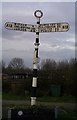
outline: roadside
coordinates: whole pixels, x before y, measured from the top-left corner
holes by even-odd
[[[49,109],[56,108],[57,106],[58,110],[58,119],[56,120],[77,120],[77,113],[76,115],[77,109],[77,103],[68,103],[60,102],[62,103],[58,102],[43,102],[37,101],[36,106],[37,107],[39,108],[41,105],[41,109],[43,106],[47,108],[47,109],[51,108]],[[18,108],[16,109],[27,109],[27,107],[31,107],[30,102],[30,100],[3,100],[2,103],[2,113],[4,120],[8,117],[8,111],[10,108],[14,109]]]
[[[61,102],[63,103],[55,102],[43,102],[37,101],[37,105],[43,105],[53,107],[57,106],[65,109],[72,110],[77,110],[77,103],[65,103]],[[30,105],[30,101],[28,100],[3,100],[2,103],[3,106],[21,106],[22,105],[23,106]]]

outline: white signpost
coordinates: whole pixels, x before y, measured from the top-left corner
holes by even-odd
[[[28,32],[35,32],[36,34],[36,42],[34,43],[35,47],[34,53],[33,68],[33,73],[32,88],[31,103],[31,105],[36,105],[36,95],[37,81],[37,67],[39,56],[38,58],[38,53],[39,39],[39,33],[52,32],[64,32],[68,31],[70,27],[68,23],[64,22],[60,23],[54,23],[40,24],[40,19],[43,15],[43,12],[40,10],[36,10],[34,13],[34,14],[37,19],[37,24],[36,25],[24,24],[20,23],[8,22],[5,23],[5,28],[10,30],[14,30]]]

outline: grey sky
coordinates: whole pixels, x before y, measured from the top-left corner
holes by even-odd
[[[19,57],[24,59],[26,65],[32,67],[33,57],[34,46],[34,42],[36,37],[35,33],[24,32],[8,30],[4,28],[5,21],[6,22],[17,22],[31,24],[36,24],[36,20],[37,21],[34,15],[33,14],[36,9],[41,9],[44,15],[43,16],[41,19],[41,22],[42,24],[47,23],[66,22],[68,22],[70,25],[70,29],[68,32],[50,33],[40,33],[40,38],[39,55],[42,61],[42,59],[44,59],[48,58],[57,60],[68,59],[75,57],[75,3],[73,2],[45,2],[34,2],[24,2],[18,3],[20,2],[14,3],[3,3],[2,6],[2,39],[3,47],[2,45],[3,54],[3,58],[6,63],[8,63],[11,59],[15,57]]]
[[[38,2],[38,0],[1,0],[1,2]],[[39,2],[75,2],[77,0],[39,0]]]

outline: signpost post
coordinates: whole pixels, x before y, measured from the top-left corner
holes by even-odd
[[[37,72],[38,58],[39,60],[38,53],[38,48],[40,44],[39,43],[39,33],[52,32],[64,32],[68,31],[70,27],[68,23],[64,22],[60,23],[54,23],[40,24],[40,19],[43,15],[43,12],[40,10],[36,10],[34,13],[34,14],[37,19],[37,24],[35,25],[25,24],[21,23],[7,22],[5,24],[5,28],[9,30],[14,30],[28,32],[32,32],[36,33],[36,40],[34,44],[35,46],[34,52],[33,67],[33,73],[32,88],[31,101],[31,105],[36,105],[36,96],[37,82]]]

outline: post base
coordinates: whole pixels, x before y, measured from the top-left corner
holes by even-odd
[[[36,97],[31,97],[31,106],[36,105]]]

